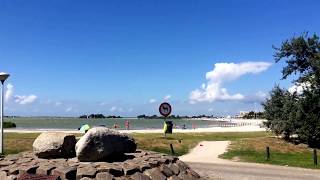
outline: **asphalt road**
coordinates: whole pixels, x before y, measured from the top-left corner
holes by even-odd
[[[289,167],[268,165],[251,163],[245,163],[238,162],[234,163],[225,163],[227,164],[219,163],[187,163],[205,179],[237,180],[320,180],[320,170],[315,170]]]

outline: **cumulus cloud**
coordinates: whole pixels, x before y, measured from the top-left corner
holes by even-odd
[[[11,98],[13,95],[14,86],[12,84],[8,83],[6,87],[5,100],[5,102],[8,102]]]
[[[202,102],[225,101],[240,100],[244,100],[245,96],[239,93],[234,94],[230,94],[226,88],[223,88],[223,84],[227,82],[233,81],[244,75],[249,74],[256,74],[264,71],[268,69],[271,65],[271,63],[263,62],[245,62],[241,63],[216,63],[212,71],[206,73],[207,83],[203,83],[200,89],[197,89],[191,92],[189,98],[191,103]]]
[[[149,103],[155,103],[156,101],[156,99],[151,99],[150,98]]]
[[[6,90],[4,100],[7,102],[9,102],[12,98],[13,97],[15,103],[17,103],[21,105],[30,104],[36,101],[37,97],[37,96],[32,94],[30,95],[14,95],[14,86],[12,84],[8,83],[6,87]]]
[[[23,105],[28,104],[32,104],[30,103],[36,102],[34,101],[38,98],[37,97],[36,95],[31,95],[25,96],[15,95],[14,98],[16,103]]]
[[[117,110],[118,108],[115,106],[114,106],[110,108],[110,111],[113,112]]]
[[[310,87],[310,83],[297,83],[292,86],[288,88],[288,91],[293,94],[294,93],[298,93],[296,94],[300,95],[302,94],[304,90],[306,90]]]
[[[171,99],[172,96],[168,94],[169,95],[164,96],[164,100],[168,100]]]

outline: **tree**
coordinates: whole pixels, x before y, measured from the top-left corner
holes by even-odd
[[[267,119],[266,125],[273,131],[278,134],[283,134],[287,140],[293,134],[297,134],[300,141],[305,142],[312,147],[320,147],[320,43],[318,35],[308,36],[308,32],[303,34],[285,41],[280,48],[275,48],[276,52],[274,56],[276,62],[284,60],[286,64],[282,71],[282,79],[286,79],[291,75],[295,75],[298,77],[293,82],[299,85],[304,85],[305,87],[301,94],[295,93],[290,93],[286,90],[280,88],[276,86],[270,93],[270,97],[263,105],[265,109],[265,115]]]
[[[298,135],[299,139],[308,144],[309,146],[314,147],[320,147],[320,91],[318,90],[309,90],[304,92],[303,96],[300,98],[298,106],[297,117],[297,124],[299,124],[299,128],[297,128],[297,130],[296,134]]]
[[[284,59],[287,65],[282,70],[283,79],[285,79],[289,76],[293,74],[298,74],[298,78],[293,82],[302,83],[310,83],[311,87],[316,88],[320,88],[320,44],[319,37],[315,34],[308,38],[308,33],[304,33],[298,37],[293,37],[293,38],[282,43],[282,46],[279,48],[274,47],[276,51],[274,56],[276,63]]]
[[[265,112],[264,114],[266,119],[269,120],[264,124],[277,135],[284,135],[284,136],[287,141],[290,137],[295,131],[295,109],[297,109],[297,99],[296,94],[290,94],[287,90],[283,89],[282,90],[279,86],[275,86],[273,90],[270,93],[270,98],[266,100],[266,102],[262,104],[264,106]]]

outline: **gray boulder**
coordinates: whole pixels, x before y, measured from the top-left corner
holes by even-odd
[[[99,161],[103,160],[114,159],[115,157],[123,155],[125,153],[132,153],[136,151],[137,146],[134,139],[129,137],[126,135],[109,129],[104,127],[96,127],[89,130],[76,144],[76,155],[80,161],[86,162],[91,161]]]
[[[47,132],[39,135],[36,139],[33,144],[33,150],[36,156],[40,158],[66,158],[75,157],[75,148],[76,140],[74,135],[65,133],[57,132]]]

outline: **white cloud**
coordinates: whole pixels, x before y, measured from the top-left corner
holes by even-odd
[[[300,95],[302,94],[304,90],[306,90],[310,87],[310,83],[297,83],[295,84],[289,88],[288,89],[289,92],[293,94],[294,93],[296,92],[299,96]]]
[[[223,88],[222,85],[226,82],[233,81],[246,74],[256,74],[264,71],[268,69],[271,65],[271,63],[263,62],[244,62],[242,63],[216,63],[212,71],[206,73],[207,83],[202,83],[201,89],[197,89],[191,92],[189,97],[190,103],[203,102],[224,101],[241,100],[245,99],[245,96],[239,93],[233,94],[229,94],[226,88]]]
[[[62,102],[57,102],[56,101],[55,106],[59,106],[62,105]]]
[[[164,96],[164,100],[168,100],[171,99],[172,96],[168,94],[169,95]]]
[[[103,106],[107,105],[107,103],[103,102],[102,102],[98,105]]]
[[[65,111],[66,112],[70,112],[74,109],[72,107],[68,107]]]
[[[13,94],[14,86],[12,84],[8,83],[6,87],[5,100],[5,102],[8,102],[11,98]]]
[[[268,94],[262,91],[258,91],[256,94],[257,97],[262,99],[266,99],[268,96]]]
[[[31,95],[25,96],[15,95],[14,98],[15,98],[15,102],[22,105],[29,104],[33,103],[37,98],[37,96],[35,95]]]
[[[213,108],[209,108],[208,111],[211,112],[214,110]]]
[[[118,107],[114,106],[110,108],[110,111],[113,112],[117,110],[117,108]]]
[[[156,101],[156,99],[151,99],[150,98],[149,103],[155,103]]]
[[[30,95],[14,95],[14,86],[12,84],[8,83],[6,87],[5,97],[5,101],[8,102],[10,101],[12,97],[14,98],[14,102],[15,102],[21,105],[30,104],[36,101],[37,97],[37,96],[32,94]],[[47,104],[47,101],[46,102]]]
[[[129,108],[128,111],[128,112],[132,112],[134,109],[133,108]]]

